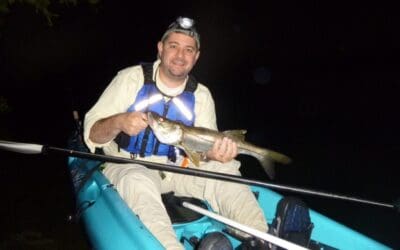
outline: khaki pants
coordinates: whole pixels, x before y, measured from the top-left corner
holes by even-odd
[[[245,185],[205,178],[172,173],[167,173],[165,178],[161,179],[159,171],[148,169],[142,165],[132,164],[120,164],[108,163],[104,171],[105,176],[113,183],[121,196],[132,210],[136,213],[149,230],[150,230],[166,249],[184,249],[177,239],[168,215],[161,199],[161,193],[172,191],[178,196],[191,196],[202,200],[206,200],[216,212],[226,217],[264,232],[267,232],[268,227],[262,211],[249,187]],[[211,161],[203,164],[199,167],[204,170],[236,175],[240,175],[239,169],[240,163],[236,160],[223,164],[215,161]]]

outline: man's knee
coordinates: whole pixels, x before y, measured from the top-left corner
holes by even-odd
[[[223,163],[216,161],[210,161],[203,166],[202,167],[203,169],[211,171],[221,173],[236,175],[240,175],[240,171],[239,170],[240,166],[240,162],[236,160],[232,160],[232,161],[224,163]]]
[[[105,174],[108,174],[111,182],[112,182],[120,194],[124,199],[128,196],[134,195],[138,193],[161,193],[161,186],[159,178],[155,173],[147,169],[143,169],[135,167],[128,167],[120,166],[121,169],[114,169]]]

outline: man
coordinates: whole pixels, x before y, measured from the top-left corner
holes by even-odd
[[[115,156],[132,157],[142,160],[180,165],[182,158],[174,147],[160,143],[148,126],[146,112],[152,111],[170,119],[181,121],[188,125],[200,126],[217,130],[214,102],[208,88],[197,82],[189,74],[200,56],[200,37],[196,30],[192,19],[180,17],[172,23],[157,44],[158,58],[153,64],[139,65],[127,68],[118,73],[96,103],[85,116],[84,133],[85,142],[92,152],[97,147],[102,147],[106,154]],[[161,193],[172,191],[181,196],[189,196],[208,201],[215,211],[234,220],[267,233],[267,224],[262,211],[249,187],[232,183],[172,173],[161,173],[137,164],[123,164],[107,163],[103,173],[113,183],[121,196],[147,227],[160,241],[166,249],[183,249],[176,236],[167,213],[161,199]],[[234,159],[237,155],[237,145],[227,138],[215,142],[212,148],[204,156],[200,168],[211,171],[239,175],[240,163]]]

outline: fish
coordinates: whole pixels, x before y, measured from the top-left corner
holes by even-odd
[[[228,130],[221,132],[203,127],[187,126],[180,122],[170,120],[159,115],[153,112],[147,112],[147,122],[158,140],[162,143],[175,146],[176,147],[182,149],[195,166],[200,167],[201,155],[211,149],[216,139],[221,139],[225,137],[229,138],[237,144],[238,154],[250,155],[256,158],[260,163],[264,170],[271,179],[275,178],[274,162],[278,162],[284,164],[289,164],[292,160],[287,156],[278,152],[257,146],[249,142],[245,141],[245,135],[247,131],[243,129],[232,130]]]

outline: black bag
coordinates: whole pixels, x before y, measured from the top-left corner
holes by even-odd
[[[311,233],[313,228],[313,224],[310,217],[309,210],[308,206],[301,200],[297,198],[293,197],[285,197],[280,200],[277,206],[276,213],[275,217],[270,228],[270,233],[286,240],[305,247],[309,247],[310,242],[311,238]],[[273,246],[272,249],[283,249],[276,246]]]

